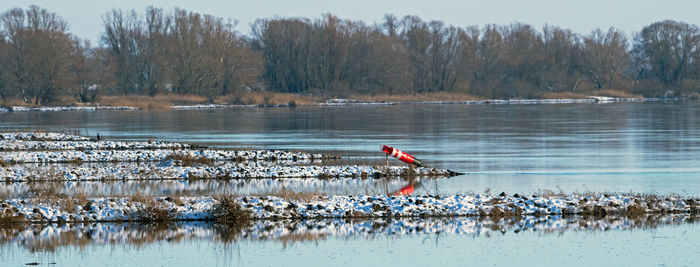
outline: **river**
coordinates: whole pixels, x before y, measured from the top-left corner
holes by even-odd
[[[463,172],[461,176],[425,181],[416,194],[477,193],[535,193],[545,190],[568,193],[589,191],[700,195],[700,103],[625,103],[613,104],[509,105],[413,105],[342,107],[246,108],[212,110],[187,110],[0,113],[0,130],[35,128],[73,132],[110,139],[131,140],[163,139],[227,148],[259,148],[311,151],[338,154],[350,161],[380,164],[385,160],[379,144],[392,145],[421,159],[428,165]],[[226,243],[216,238],[166,239],[149,242],[113,242],[105,244],[89,239],[82,243],[36,250],[19,241],[5,240],[0,246],[2,266],[16,266],[32,262],[57,266],[136,265],[235,266],[357,265],[375,266],[438,265],[453,266],[476,265],[573,265],[696,266],[700,260],[700,236],[694,218],[676,224],[663,224],[627,229],[563,229],[548,231],[529,229],[520,233],[492,231],[487,234],[443,233],[401,233],[369,232],[359,236],[349,236],[340,231],[330,236],[286,239],[244,239]],[[161,194],[190,190],[191,194],[263,192],[281,187],[301,191],[321,191],[329,193],[381,193],[386,186],[399,187],[402,181],[354,183],[323,181],[311,184],[295,181],[273,181],[231,185],[221,181],[192,183],[163,181],[159,182],[57,184],[61,189],[104,193],[142,191]],[[5,195],[21,194],[23,185],[5,185],[0,189]],[[36,233],[40,237],[47,230]]]

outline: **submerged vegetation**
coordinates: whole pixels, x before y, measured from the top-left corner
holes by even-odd
[[[0,26],[0,106],[91,103],[149,108],[166,108],[173,104],[188,105],[205,103],[283,105],[293,106],[320,102],[319,97],[350,97],[375,101],[408,100],[468,100],[472,99],[578,97],[593,95],[628,97],[678,97],[697,98],[700,93],[700,57],[700,29],[695,25],[669,20],[652,23],[631,37],[615,28],[594,30],[586,35],[554,26],[538,29],[526,24],[494,25],[458,27],[439,21],[425,21],[418,17],[386,15],[379,23],[373,24],[339,18],[329,14],[318,19],[300,18],[280,18],[260,19],[253,23],[250,35],[241,34],[231,20],[179,9],[169,11],[149,6],[143,14],[132,10],[114,10],[103,16],[102,24],[104,28],[98,43],[94,45],[70,33],[66,21],[57,14],[36,6],[26,9],[16,8],[2,12]]]

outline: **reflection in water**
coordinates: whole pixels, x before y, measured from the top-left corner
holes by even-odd
[[[400,178],[379,179],[338,178],[326,179],[292,178],[275,179],[225,180],[206,179],[202,180],[164,180],[142,181],[135,180],[123,181],[110,181],[58,182],[0,183],[0,198],[31,197],[37,195],[43,195],[68,196],[82,194],[89,196],[110,196],[131,195],[137,193],[158,196],[184,195],[189,196],[227,194],[263,194],[283,190],[291,190],[295,192],[308,192],[333,195],[361,194],[370,195],[385,194],[404,187],[408,182]],[[423,183],[427,185],[433,185],[438,181],[447,178],[424,178]],[[417,190],[434,193],[435,189],[428,186],[420,187],[416,186]]]
[[[636,217],[623,217],[609,216],[600,218],[576,216],[567,216],[526,217],[495,220],[472,217],[464,217],[395,219],[347,220],[334,219],[297,221],[293,220],[272,221],[268,220],[255,221],[241,225],[227,225],[210,222],[184,222],[165,224],[101,223],[54,224],[44,225],[5,225],[0,228],[0,246],[18,245],[32,252],[53,251],[59,247],[70,246],[84,249],[90,246],[121,244],[139,247],[158,242],[177,242],[194,239],[212,240],[221,243],[228,243],[240,240],[278,240],[285,246],[290,242],[314,241],[331,236],[350,236],[371,237],[419,234],[440,234],[444,233],[477,237],[489,237],[494,234],[518,233],[524,231],[530,231],[544,233],[561,233],[567,231],[597,231],[643,229],[651,229],[663,226],[695,223],[699,217],[686,215],[648,215]]]

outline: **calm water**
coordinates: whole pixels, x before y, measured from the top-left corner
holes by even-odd
[[[566,192],[581,191],[652,192],[700,196],[700,105],[693,103],[655,104],[565,105],[410,105],[382,107],[293,108],[210,110],[204,111],[127,111],[24,113],[0,114],[0,129],[41,128],[56,130],[77,130],[84,134],[106,136],[127,140],[164,139],[233,148],[270,148],[330,152],[348,156],[358,161],[379,162],[383,160],[379,144],[393,145],[418,157],[430,165],[465,172],[462,176],[425,182],[417,193],[490,192],[525,193],[546,189]],[[385,234],[347,235],[342,232],[321,238],[296,237],[293,241],[274,239],[242,239],[226,244],[215,237],[159,239],[151,242],[86,242],[44,250],[32,250],[20,241],[0,240],[0,266],[20,266],[28,262],[53,263],[57,266],[152,266],[240,266],[359,265],[374,266],[557,265],[674,266],[697,266],[700,262],[700,232],[695,223],[685,223],[603,231],[567,229],[554,231],[495,232],[478,235],[459,233],[435,234]],[[103,192],[149,191],[154,193],[185,192],[194,193],[263,191],[280,187],[345,193],[349,191],[380,192],[387,183],[345,184],[331,181],[313,185],[272,180],[254,184],[188,183],[180,181],[164,181],[159,183],[59,184],[54,186],[66,191],[77,190]],[[22,194],[28,185],[4,185],[0,190],[3,195]],[[126,240],[140,240],[136,234],[126,236]],[[388,186],[399,186],[401,181],[391,181]],[[37,234],[51,234],[50,229]]]
[[[107,136],[129,140],[164,139],[213,145],[221,147],[269,148],[331,152],[375,162],[384,159],[379,144],[393,145],[418,157],[430,165],[465,172],[463,176],[431,183],[421,190],[443,193],[499,191],[527,193],[545,189],[556,191],[591,191],[676,193],[696,196],[700,195],[700,165],[697,160],[700,153],[700,103],[667,104],[651,103],[647,104],[509,105],[406,105],[383,107],[276,108],[263,109],[253,108],[195,111],[123,111],[22,113],[0,114],[0,128],[34,128],[79,131],[84,134]]]
[[[280,238],[242,238],[230,240],[221,240],[219,235],[198,237],[190,232],[179,232],[160,237],[147,233],[153,229],[146,228],[142,231],[131,231],[132,236],[124,236],[106,240],[98,236],[91,241],[75,238],[70,234],[31,241],[21,240],[2,244],[0,248],[0,260],[3,266],[22,266],[27,263],[38,263],[44,266],[359,266],[483,266],[487,265],[504,266],[697,266],[700,261],[700,232],[696,224],[661,226],[648,229],[581,231],[560,230],[546,231],[499,232],[486,229],[479,234],[432,233],[389,234],[385,232],[363,235],[309,235]],[[41,232],[44,236],[52,234]]]
[[[586,219],[564,219],[555,217],[533,221],[529,219],[495,222],[470,218],[384,221],[380,220],[349,222],[334,220],[302,222],[296,224],[260,222],[241,230],[233,230],[224,226],[207,223],[182,223],[164,226],[109,224],[31,226],[0,232],[0,260],[5,262],[4,266],[19,266],[29,263],[62,266],[332,266],[446,266],[484,265],[589,266],[697,266],[700,259],[699,233],[697,225],[679,217],[673,218],[656,217],[650,221],[630,220],[626,218]]]

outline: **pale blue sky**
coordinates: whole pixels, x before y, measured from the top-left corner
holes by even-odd
[[[405,0],[401,1],[359,0],[336,1],[332,0],[299,0],[295,1],[273,0],[227,1],[200,0],[55,0],[1,0],[0,10],[4,11],[14,7],[26,8],[33,3],[56,13],[66,19],[72,32],[81,37],[96,41],[102,29],[101,17],[113,8],[132,9],[142,12],[148,4],[169,10],[176,7],[220,17],[236,19],[239,23],[238,30],[244,33],[249,33],[249,24],[258,18],[267,18],[276,16],[317,18],[326,13],[331,13],[343,18],[365,21],[370,24],[381,21],[384,14],[390,13],[400,17],[408,14],[417,15],[426,20],[441,20],[449,24],[461,27],[469,25],[483,25],[488,23],[505,24],[520,22],[531,24],[539,28],[545,24],[550,24],[570,29],[578,33],[587,33],[596,28],[618,27],[630,35],[653,22],[666,19],[680,20],[694,24],[700,24],[700,1],[682,0],[672,1],[650,0],[627,1],[611,0],[537,0],[529,1],[507,0]]]

